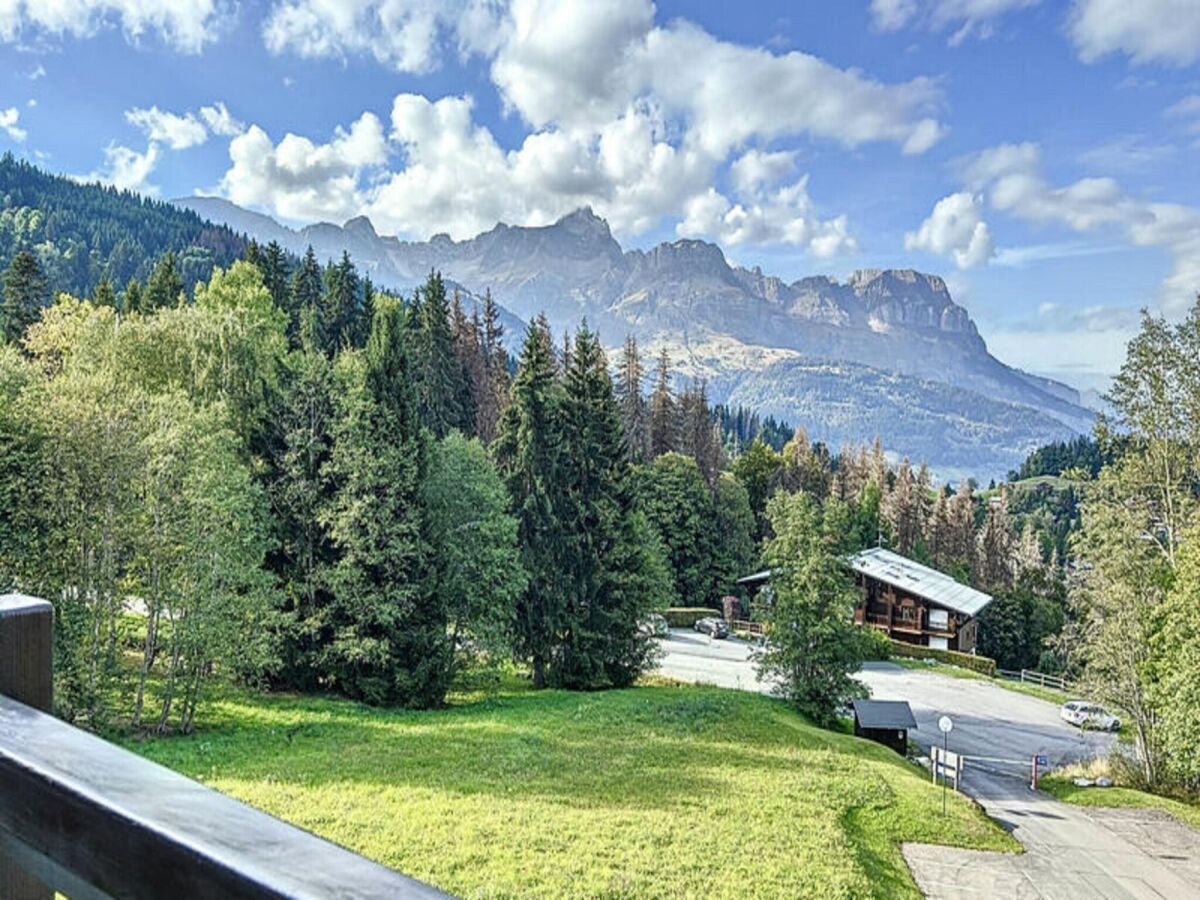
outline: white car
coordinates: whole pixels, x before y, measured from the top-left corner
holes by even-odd
[[[1118,731],[1121,725],[1119,718],[1111,714],[1101,705],[1080,700],[1075,700],[1062,705],[1060,716],[1063,720],[1084,730]]]

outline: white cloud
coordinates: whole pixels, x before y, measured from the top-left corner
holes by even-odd
[[[683,19],[658,27],[650,0],[510,0],[459,0],[436,4],[422,0],[277,0],[264,21],[264,41],[273,52],[332,58],[369,57],[399,71],[428,71],[452,43],[464,57],[482,56],[506,110],[520,118],[530,131],[516,149],[502,149],[488,129],[477,126],[470,97],[396,97],[390,139],[403,166],[318,166],[288,171],[275,165],[280,151],[260,128],[235,139],[222,189],[289,218],[341,218],[367,210],[382,228],[419,236],[442,229],[459,238],[503,220],[517,224],[543,224],[581,205],[590,205],[620,232],[638,234],[685,213],[678,231],[735,241],[788,242],[822,255],[854,248],[845,217],[817,215],[791,153],[768,150],[777,139],[806,136],[852,148],[868,142],[891,142],[905,153],[924,153],[945,131],[936,117],[943,96],[937,81],[919,78],[891,85],[800,52],[782,54],[723,41]],[[729,195],[713,187],[729,165]]]
[[[330,219],[339,221],[361,212],[365,199],[359,188],[359,174],[364,168],[381,165],[386,161],[387,151],[382,124],[375,115],[366,112],[346,130],[339,127],[330,143],[316,144],[307,138],[289,133],[276,145],[260,127],[253,125],[231,140],[229,149],[232,165],[220,182],[220,190],[235,203],[268,208],[288,219],[308,221]]]
[[[224,102],[219,101],[212,105],[201,107],[198,114],[212,133],[219,136],[234,136],[241,133],[244,129],[244,125],[232,117]]]
[[[1168,108],[1165,112],[1166,117],[1183,121],[1185,129],[1190,133],[1200,134],[1200,94],[1192,94],[1182,99]]]
[[[104,152],[105,162],[100,168],[80,179],[87,181],[99,181],[117,188],[130,190],[151,196],[157,196],[159,192],[157,187],[149,183],[148,179],[158,162],[160,151],[156,143],[151,142],[145,151],[140,153],[126,146],[114,144],[107,145]]]
[[[1078,232],[1091,232],[1105,227],[1115,230],[1134,246],[1163,248],[1171,254],[1174,267],[1159,289],[1159,305],[1170,315],[1187,308],[1200,285],[1200,210],[1178,204],[1150,202],[1128,195],[1112,178],[1084,178],[1064,186],[1054,186],[1040,172],[1040,152],[1035,144],[1002,145],[979,154],[965,169],[966,182],[974,190],[986,191],[989,206],[1029,222],[1061,225]]]
[[[24,142],[27,136],[27,131],[18,125],[20,114],[19,110],[15,106],[0,110],[0,130],[4,131],[12,141],[19,143]]]
[[[29,37],[88,37],[107,27],[118,26],[130,42],[136,43],[152,32],[173,48],[183,52],[199,53],[206,44],[216,39],[220,23],[233,15],[227,4],[218,0],[0,0],[0,41],[11,42]]]
[[[958,268],[965,269],[986,263],[995,253],[989,228],[982,216],[982,198],[967,191],[947,196],[938,201],[930,215],[916,231],[906,234],[905,245],[906,250],[925,250],[933,253],[952,256]]]
[[[1068,33],[1081,59],[1086,62],[1093,62],[1114,53],[1127,55],[1134,64],[1141,64],[1154,62],[1180,66],[1190,65],[1200,60],[1200,4],[1193,0],[1075,0],[1068,21]]]
[[[936,31],[954,29],[949,39],[950,45],[957,45],[970,36],[986,38],[992,35],[996,21],[1007,13],[1037,5],[1041,0],[872,0],[870,9],[874,26],[881,31],[895,31],[914,24]]]
[[[749,194],[778,183],[795,172],[795,153],[791,151],[779,151],[767,153],[757,149],[751,149],[741,156],[730,166],[730,176],[733,183],[739,191]]]
[[[46,75],[46,71],[44,67],[41,63],[37,63],[27,76],[31,80],[38,80]]]
[[[703,194],[694,197],[685,205],[685,217],[675,230],[683,237],[712,236],[725,245],[755,244],[764,245],[785,243],[804,247],[816,257],[825,257],[857,251],[857,244],[850,234],[845,215],[823,221],[816,215],[814,206],[807,192],[807,175],[794,183],[763,195],[759,201],[746,203],[733,202],[711,188]]]
[[[161,110],[155,105],[148,108],[134,108],[126,111],[125,117],[128,122],[141,130],[150,141],[164,143],[172,149],[179,150],[186,149],[203,143],[208,135],[204,124],[191,113],[179,115]]]
[[[368,53],[379,62],[402,72],[423,73],[435,68],[438,60],[438,40],[440,33],[461,4],[440,4],[432,0],[281,0],[271,9],[263,24],[264,43],[273,54],[292,52],[304,58],[341,58]]]

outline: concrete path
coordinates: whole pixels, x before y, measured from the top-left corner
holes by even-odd
[[[876,698],[908,700],[920,728],[909,736],[925,750],[942,739],[935,723],[942,714],[950,715],[955,724],[949,748],[970,756],[963,791],[973,797],[1027,849],[1022,855],[957,850],[941,846],[907,845],[902,850],[918,885],[931,898],[1002,898],[1052,900],[1090,898],[1200,898],[1200,835],[1170,817],[1153,811],[1087,809],[1062,803],[1028,787],[1029,761],[1034,754],[1045,755],[1052,767],[1093,758],[1107,750],[1113,736],[1080,732],[1060,720],[1057,706],[983,681],[963,679],[885,664],[868,664],[859,676]],[[714,641],[690,631],[677,630],[661,642],[664,652],[658,671],[679,679],[770,693],[771,685],[756,678],[749,645],[736,640]]]

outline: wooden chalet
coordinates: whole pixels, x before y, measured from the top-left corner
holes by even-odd
[[[977,616],[992,600],[991,596],[961,583],[942,573],[888,550],[877,547],[852,555],[846,562],[860,590],[860,598],[854,613],[854,623],[876,628],[896,640],[937,649],[974,653],[977,639]],[[739,579],[738,584],[747,590],[760,603],[770,604],[770,569]]]
[[[886,549],[876,547],[854,554],[847,562],[861,591],[861,599],[855,611],[855,623],[877,628],[897,640],[929,647],[970,653],[975,649],[977,637],[977,616],[992,600],[991,596],[961,583],[949,576]]]

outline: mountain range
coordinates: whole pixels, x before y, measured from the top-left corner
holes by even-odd
[[[927,461],[940,478],[1001,477],[1038,445],[1089,431],[1095,418],[1075,388],[1010,367],[992,356],[967,311],[954,302],[942,278],[909,270],[859,270],[843,281],[824,275],[787,282],[760,271],[731,265],[717,244],[683,239],[644,250],[621,248],[604,220],[585,207],[541,228],[501,224],[473,238],[456,242],[442,233],[420,243],[379,235],[366,217],[293,229],[219,198],[191,197],[172,202],[265,243],[273,239],[296,254],[311,245],[322,260],[348,253],[379,285],[410,291],[434,268],[463,290],[476,295],[490,288],[497,302],[522,321],[544,312],[556,332],[574,328],[585,318],[611,348],[633,333],[648,358],[665,350],[680,377],[707,380],[710,400],[749,407],[806,428],[811,437],[833,446],[880,437],[891,454]],[[509,320],[510,339],[519,340],[514,320]]]

